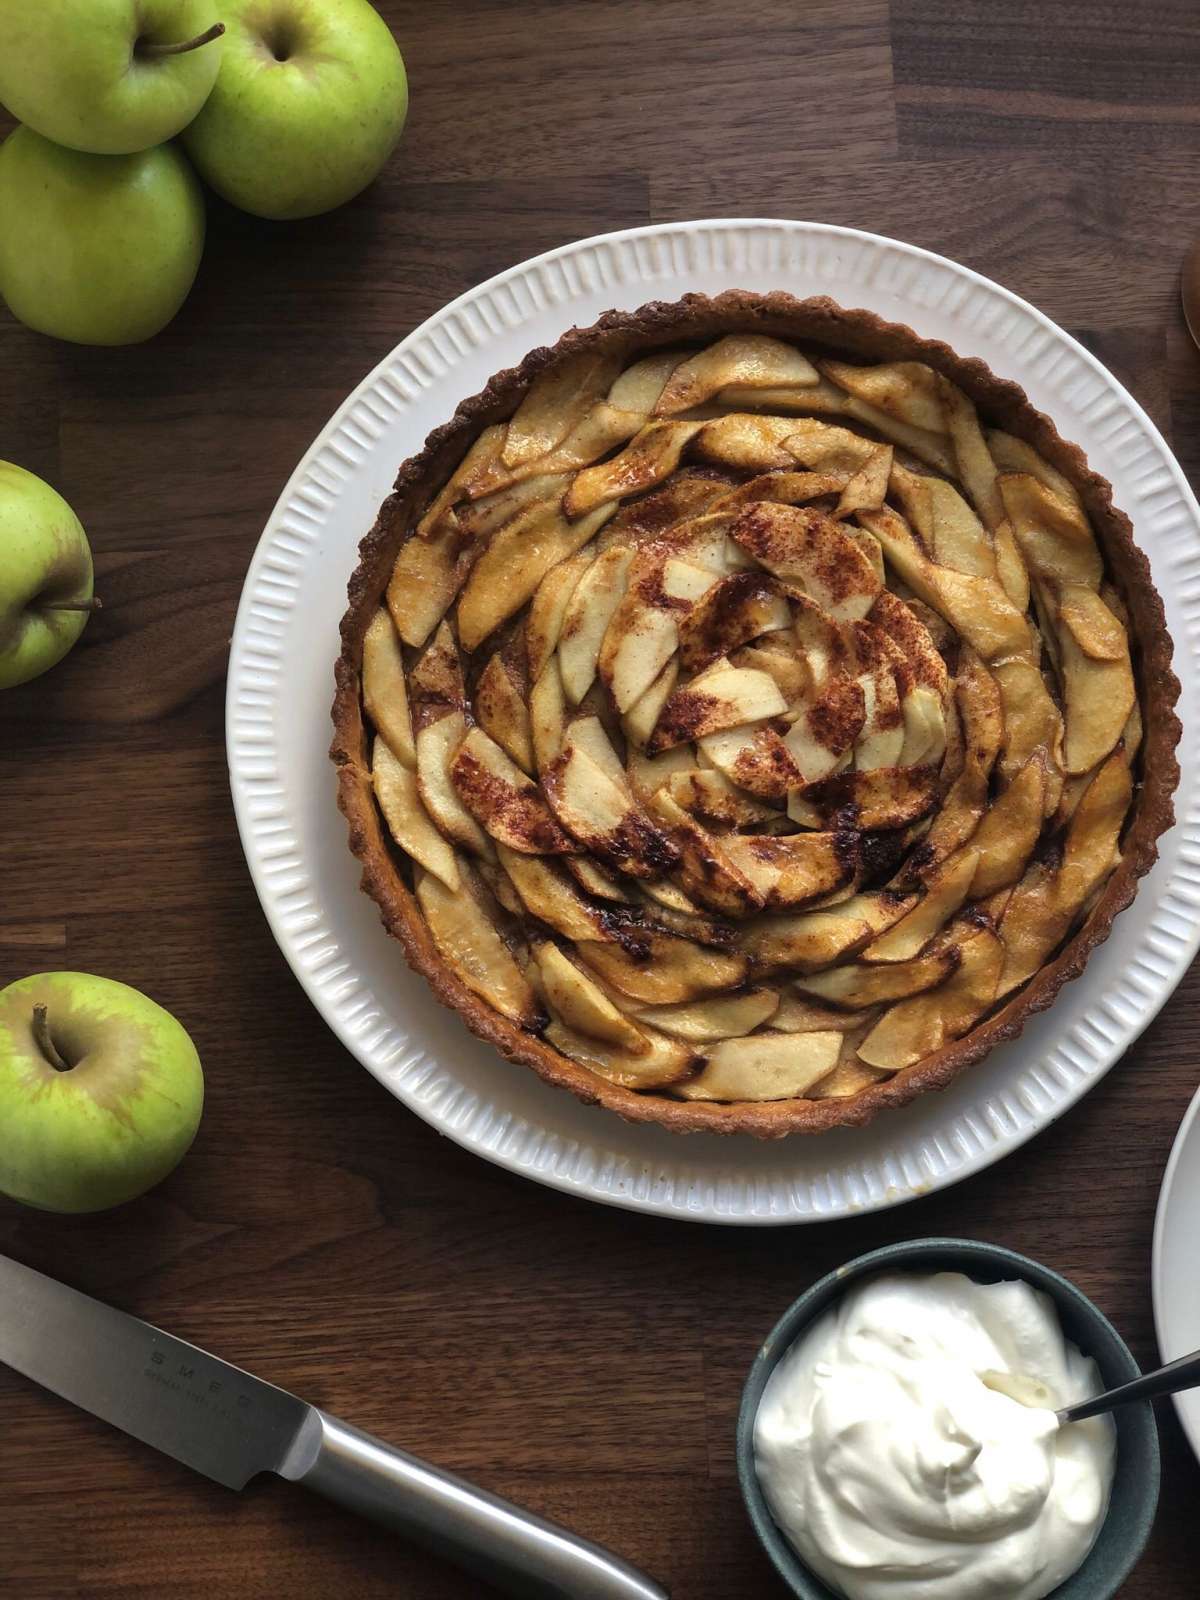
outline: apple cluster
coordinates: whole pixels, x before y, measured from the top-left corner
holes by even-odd
[[[123,345],[151,338],[175,316],[192,286],[203,250],[206,206],[198,176],[231,204],[265,219],[290,220],[321,214],[351,199],[376,176],[398,141],[407,112],[407,81],[401,54],[386,23],[366,0],[50,0],[0,0],[0,99],[20,125],[0,147],[0,294],[18,319],[38,332],[85,345]]]

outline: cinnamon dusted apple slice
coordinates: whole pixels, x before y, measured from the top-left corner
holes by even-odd
[[[489,860],[494,854],[492,843],[459,798],[450,778],[450,762],[466,734],[466,721],[461,711],[451,711],[421,729],[416,736],[417,784],[421,799],[434,822],[447,839]]]
[[[605,922],[602,912],[587,900],[559,865],[545,858],[525,855],[512,851],[500,843],[498,850],[500,863],[525,909],[549,928],[573,942],[584,940],[599,941],[614,937]]]
[[[614,546],[597,557],[578,581],[564,612],[557,645],[564,690],[570,703],[577,705],[586,695],[596,676],[601,645],[610,622],[625,593],[633,554],[629,548]]]
[[[680,856],[678,872],[679,886],[694,903],[727,917],[740,918],[764,907],[764,898],[748,874],[740,869],[724,846],[734,844],[732,839],[719,843],[662,789],[651,800],[652,813],[670,830],[670,837]]]
[[[577,943],[578,954],[610,987],[649,1005],[665,1005],[693,1001],[705,995],[738,987],[745,981],[749,964],[742,954],[704,948],[690,940],[657,931],[630,926],[622,943],[582,940]]]
[[[894,453],[892,445],[882,445],[872,453],[846,484],[834,512],[836,518],[845,518],[862,509],[872,510],[881,507],[887,494]]]
[[[862,951],[860,959],[865,962],[904,962],[917,957],[928,943],[957,912],[968,896],[979,860],[979,853],[973,849],[965,849],[948,861],[932,869],[925,875],[926,889],[924,896],[907,914],[873,941]]]
[[[539,789],[481,728],[473,728],[468,732],[450,761],[450,776],[458,796],[491,837],[518,852],[541,855],[574,853],[578,848],[574,840],[565,834],[551,813]]]
[[[836,1065],[841,1045],[840,1033],[776,1034],[765,1033],[719,1041],[708,1050],[706,1064],[697,1075],[675,1085],[674,1092],[685,1099],[758,1102],[801,1097]]]
[[[827,359],[820,362],[820,371],[841,388],[877,409],[923,430],[937,434],[946,432],[946,425],[937,373],[925,364],[913,361],[899,361],[861,367],[835,360]]]
[[[859,1057],[870,1066],[896,1071],[913,1064],[967,1033],[994,1003],[1005,958],[1004,943],[990,928],[980,928],[962,942],[957,969],[937,988],[895,1003],[887,1010],[858,1047]]]
[[[731,835],[720,841],[725,856],[753,888],[758,906],[773,910],[796,909],[847,884],[853,878],[857,864],[857,842],[854,837],[818,832],[779,837]]]
[[[552,567],[539,584],[526,616],[525,627],[526,656],[530,681],[536,683],[557,645],[567,607],[577,584],[590,567],[595,552],[586,547],[573,556]]]
[[[990,773],[1005,739],[1006,727],[1004,700],[997,678],[986,668],[973,651],[966,650],[961,653],[955,688],[967,756],[986,774]]]
[[[855,743],[854,756],[856,766],[863,770],[898,767],[905,740],[905,725],[897,684],[894,658],[900,655],[882,630],[867,622],[857,622],[849,625],[858,682],[864,693],[864,723]]]
[[[732,666],[765,672],[773,678],[786,704],[791,707],[805,695],[810,679],[807,664],[801,659],[791,634],[771,633],[757,644],[745,646],[735,651],[729,658]],[[773,641],[779,641],[783,648],[778,647]]]
[[[652,421],[640,430],[619,454],[595,466],[585,468],[577,473],[564,499],[564,509],[569,517],[580,517],[609,501],[619,501],[662,482],[676,469],[684,448],[705,424],[700,422]]]
[[[434,825],[420,800],[415,773],[396,758],[382,736],[377,736],[372,747],[372,781],[375,795],[388,829],[396,843],[417,862],[439,878],[449,890],[458,891],[461,881],[456,854],[441,832]]]
[[[564,439],[567,435],[608,392],[620,369],[621,357],[614,353],[586,351],[550,368],[536,378],[509,423],[501,455],[502,463],[511,468],[543,457]]]
[[[797,979],[795,984],[802,992],[820,1001],[853,1010],[888,1003],[931,989],[944,982],[958,966],[961,953],[953,946],[946,951],[922,958],[888,964],[853,963]]]
[[[777,583],[763,572],[746,571],[728,575],[712,584],[679,624],[679,645],[681,662],[686,671],[697,672],[719,658],[728,656],[738,647],[763,634],[791,627],[791,610]]]
[[[377,731],[383,735],[393,755],[408,768],[415,767],[415,754],[403,659],[395,627],[388,611],[380,606],[372,619],[364,636],[361,681],[364,708]]]
[[[733,784],[778,807],[786,804],[789,791],[802,783],[802,775],[785,742],[774,729],[764,724],[746,726],[703,736],[699,741],[698,756],[707,761]]]
[[[772,1018],[780,1004],[780,996],[774,989],[758,988],[727,996],[718,996],[681,1005],[642,1008],[637,1012],[638,1019],[672,1036],[697,1044],[743,1036]]]
[[[958,470],[957,475],[987,528],[995,533],[1005,516],[997,485],[997,468],[983,435],[975,406],[959,387],[943,376],[939,376],[938,389],[943,415],[950,435]]]
[[[577,521],[571,522],[553,505],[534,505],[503,526],[494,536],[474,566],[457,606],[458,628],[463,648],[471,652],[532,597],[548,571],[583,547],[616,508],[615,500],[594,507]]]
[[[1002,473],[997,481],[1004,509],[1025,561],[1034,575],[1066,584],[1081,584],[1097,592],[1104,574],[1103,561],[1087,519],[1075,498],[1065,499],[1029,473]]]
[[[657,754],[678,744],[782,714],[788,708],[774,680],[769,674],[749,669],[736,668],[722,661],[674,691],[663,708],[648,744],[649,753]]]
[[[612,1002],[596,982],[588,976],[556,945],[547,940],[533,945],[547,1001],[566,1025],[577,1032],[601,1041],[636,1056],[646,1055],[651,1047],[648,1039]]]
[[[744,827],[774,815],[773,809],[732,785],[719,771],[687,767],[667,776],[665,786],[672,799],[685,811],[703,820],[733,827]]]
[[[473,443],[454,472],[418,522],[416,532],[419,539],[428,540],[454,529],[455,523],[452,508],[459,501],[465,499],[494,476],[504,442],[506,428],[505,424],[495,424],[485,429]]]
[[[508,521],[534,504],[558,506],[569,480],[569,473],[537,474],[520,480],[477,500],[461,505],[455,513],[459,531],[477,540],[489,537]]]
[[[510,471],[510,477],[556,473],[575,473],[606,456],[611,450],[635,436],[647,421],[645,413],[619,408],[603,400],[593,406],[563,440],[549,453]]]
[[[922,616],[916,613],[920,602],[905,602],[884,588],[880,593],[867,620],[883,631],[902,656],[912,675],[914,683],[929,688],[942,699],[948,693],[949,679],[944,659],[930,630],[930,623],[944,629],[941,619],[921,606]],[[942,642],[950,643],[946,636]]]
[[[988,775],[978,760],[969,755],[961,772],[945,795],[928,832],[918,846],[911,861],[911,871],[904,876],[905,883],[918,876],[925,877],[936,867],[951,857],[974,837],[986,809],[988,798]]]
[[[510,663],[502,652],[497,652],[489,660],[477,683],[475,695],[475,711],[482,728],[527,774],[535,771],[528,705]]]
[[[611,543],[622,543],[637,548],[648,543],[691,543],[690,529],[703,531],[707,515],[727,490],[725,481],[700,469],[681,468],[665,483],[651,492],[623,503],[599,539],[602,548]]]
[[[414,719],[418,727],[439,719],[447,709],[462,710],[467,702],[461,660],[453,633],[448,623],[444,621],[413,666],[410,678],[411,699]]]
[[[914,897],[898,896],[885,891],[859,895],[833,908],[790,916],[762,916],[739,930],[738,943],[758,967],[817,971],[857,951],[875,935],[896,921],[915,903]]]
[[[1106,760],[1085,789],[1068,827],[1061,862],[1056,870],[1047,862],[1035,862],[1015,888],[1005,910],[1000,930],[1006,946],[1006,959],[999,987],[1001,996],[1012,991],[1036,973],[1069,931],[1093,893],[1101,886],[1109,872],[1132,797],[1132,780],[1127,760],[1120,750]]]
[[[759,473],[778,468],[794,468],[797,458],[783,442],[796,430],[797,421],[794,417],[766,416],[742,412],[732,412],[704,424],[693,444],[694,455],[707,462],[741,471]]]
[[[643,1091],[674,1085],[692,1070],[697,1059],[693,1048],[663,1035],[643,1033],[646,1049],[638,1055],[578,1032],[561,1023],[553,1022],[545,1030],[545,1038],[565,1055],[585,1066],[598,1076],[623,1087]]]
[[[628,798],[632,799],[633,791],[626,772],[598,715],[577,715],[568,726],[564,743],[578,748],[591,759],[610,781]]]
[[[668,380],[655,407],[656,415],[667,416],[701,405],[730,385],[755,389],[810,387],[819,383],[819,373],[794,346],[764,335],[734,334],[720,339],[679,365]]]
[[[915,685],[901,699],[904,738],[897,764],[903,766],[926,764],[937,765],[941,760],[946,748],[946,725],[943,701],[937,693],[924,685]]]
[[[1078,494],[1070,482],[1028,444],[1003,430],[987,429],[984,433],[988,448],[999,473],[1014,473],[1031,475],[1060,498],[1071,503],[1078,503]]]
[[[899,463],[892,468],[890,487],[926,551],[937,565],[968,574],[995,579],[997,575],[994,547],[982,523],[957,489],[943,479],[911,472]]]
[[[731,529],[732,538],[770,572],[797,585],[836,621],[849,621],[867,616],[882,587],[870,560],[832,517],[813,508],[759,503],[743,512]]]
[[[664,386],[674,370],[689,355],[686,350],[677,348],[653,352],[630,365],[617,377],[608,395],[608,403],[615,407],[643,413],[647,419],[653,413]]]
[[[622,717],[622,728],[629,742],[643,750],[649,743],[658,720],[673,691],[679,675],[679,660],[673,655],[651,684]]]
[[[923,816],[933,807],[937,799],[937,773],[931,766],[878,768],[870,771],[846,771],[803,787],[803,798],[821,814],[828,817],[848,804],[857,807],[858,826],[865,831],[901,828]]]
[[[617,871],[639,878],[659,878],[674,866],[678,854],[661,830],[654,826],[629,795],[601,770],[579,745],[568,742],[561,754],[548,765],[542,775],[542,787],[559,822],[594,855]]]
[[[415,892],[436,947],[457,978],[499,1012],[525,1028],[538,1029],[545,1017],[530,985],[494,925],[493,915],[479,901],[486,891],[468,874],[460,891],[451,891],[439,878],[418,868]]]
[[[584,855],[569,855],[561,858],[568,870],[585,892],[595,898],[625,904],[633,903],[637,891],[632,887],[604,870]]]
[[[1061,755],[1063,724],[1061,714],[1047,690],[1041,671],[1029,657],[1018,657],[994,664],[991,674],[999,693],[1004,729],[999,772],[1008,781],[1039,749],[1048,752],[1056,769]],[[1048,785],[1047,805],[1050,812],[1057,805],[1061,782]]]
[[[463,538],[459,530],[452,527],[438,531],[426,539],[412,534],[400,548],[387,589],[386,601],[397,631],[405,644],[419,648],[443,617],[466,580],[478,553],[478,547]]]
[[[847,470],[814,472],[783,469],[759,474],[723,494],[713,504],[713,511],[731,514],[738,509],[755,502],[774,502],[795,505],[843,493],[854,475]]]
[[[870,458],[880,447],[879,442],[847,428],[813,417],[798,417],[791,420],[791,429],[786,438],[786,448],[801,466],[823,472],[845,472],[851,475],[862,469]],[[827,382],[823,387],[832,397],[831,408],[843,408],[850,398]]]
[[[1119,660],[1103,660],[1085,655],[1070,627],[1060,627],[1058,634],[1061,679],[1065,714],[1064,769],[1069,774],[1085,773],[1104,759],[1118,742],[1137,697],[1127,645]]]
[[[661,603],[664,599],[678,608],[686,616],[688,610],[704,597],[716,581],[718,574],[708,567],[693,561],[669,556],[662,564],[656,579],[658,592],[654,594],[655,603]]]
[[[986,811],[978,827],[971,836],[971,847],[979,858],[970,893],[972,899],[982,899],[1018,879],[1034,847],[1043,826],[1043,804],[1046,778],[1043,761],[1036,755],[1017,774]]]
[[[855,1011],[825,1006],[801,994],[789,992],[783,995],[778,1009],[770,1020],[773,1031],[797,1033],[836,1031],[845,1035],[854,1033],[866,1024],[870,1025],[878,1016],[877,1008]]]
[[[679,747],[655,758],[648,757],[633,748],[629,750],[627,761],[627,772],[634,794],[645,803],[676,774],[691,769],[696,757],[688,747]]]
[[[542,772],[559,755],[564,741],[566,722],[566,705],[557,658],[554,654],[547,663],[532,689],[530,699],[530,719],[531,737],[537,771]]]
[[[631,588],[617,608],[604,635],[598,659],[600,677],[611,694],[618,711],[624,715],[646,693],[675,653],[678,645],[676,620],[670,611],[648,603],[637,589]]]

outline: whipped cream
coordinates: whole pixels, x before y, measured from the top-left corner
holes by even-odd
[[[754,1442],[758,1476],[773,1517],[809,1568],[851,1600],[1041,1600],[1083,1563],[1106,1515],[1115,1462],[1115,1428],[1107,1416],[1058,1428],[1053,1410],[1032,1408],[990,1386],[1004,1373],[1045,1386],[1055,1409],[1097,1393],[1101,1386],[1096,1366],[1065,1339],[1052,1301],[1022,1281],[981,1285],[958,1273],[882,1275],[855,1286],[796,1341],[771,1374],[756,1415]]]

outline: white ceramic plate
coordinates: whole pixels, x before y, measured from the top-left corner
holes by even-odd
[[[603,1202],[685,1218],[745,1224],[820,1220],[890,1206],[955,1182],[1002,1157],[1062,1114],[1105,1073],[1163,1005],[1200,944],[1200,770],[1190,685],[1200,679],[1200,511],[1164,441],[1136,402],[1087,351],[1032,307],[964,267],[893,240],[821,224],[764,220],[714,220],[637,229],[581,241],[517,266],[462,296],[401,342],[339,409],[292,476],[265,530],[248,573],[231,649],[226,738],[238,824],[255,885],[274,933],[307,994],[342,1042],[404,1104],[470,1150],[544,1183]],[[402,460],[496,371],[608,309],[732,287],[820,294],[903,321],[1014,378],[1115,485],[1117,503],[1131,516],[1164,598],[1185,684],[1180,825],[1161,843],[1159,864],[1085,973],[1011,1045],[999,1049],[951,1086],[863,1129],[769,1143],[711,1135],[675,1136],[586,1107],[480,1044],[409,969],[358,886],[326,756],[337,629],[357,548]]]
[[[1183,1118],[1164,1174],[1156,1216],[1153,1247],[1152,1292],[1157,1338],[1162,1361],[1167,1362],[1200,1348],[1200,1274],[1197,1270],[1196,1238],[1200,1215],[1200,1093],[1196,1095]],[[1200,1459],[1200,1391],[1192,1390],[1173,1397],[1178,1416],[1195,1453]]]

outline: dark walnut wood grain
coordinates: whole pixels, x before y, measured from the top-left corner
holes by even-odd
[[[398,1106],[327,1034],[278,954],[252,892],[234,830],[222,746],[223,672],[240,583],[263,522],[294,463],[341,397],[413,325],[483,276],[573,237],[648,221],[730,213],[811,217],[896,234],[993,275],[1077,333],[1128,384],[1200,474],[1200,361],[1183,331],[1175,289],[1184,244],[1200,234],[1200,21],[1190,0],[1130,5],[973,0],[644,0],[385,3],[410,68],[413,112],[402,149],[374,190],[335,216],[282,228],[212,205],[210,240],[197,288],[176,324],[144,348],[84,351],[35,337],[0,312],[0,454],[46,475],[73,501],[92,536],[106,605],[70,659],[42,682],[0,696],[0,980],[63,966],[103,972],[148,990],[186,1022],[206,1063],[209,1103],[197,1147],[156,1193],[110,1216],[60,1220],[0,1203],[0,1248],[169,1327],[329,1408],[622,1550],[687,1600],[782,1596],[747,1527],[732,1471],[732,1427],[744,1370],[757,1340],[801,1286],[845,1257],[898,1237],[945,1232],[998,1240],[1067,1272],[1109,1313],[1145,1364],[1155,1359],[1148,1279],[1154,1202],[1174,1131],[1200,1076],[1195,974],[1109,1078],[1061,1122],[1002,1165],[952,1191],[880,1217],[794,1231],[724,1231],[640,1218],[550,1193],[469,1157]],[[25,1600],[318,1600],[452,1600],[484,1594],[478,1583],[273,1480],[233,1497],[0,1369],[0,1592]],[[1200,1477],[1168,1405],[1160,1410],[1165,1475],[1159,1523],[1126,1600],[1185,1600],[1196,1592],[1195,1505]]]

